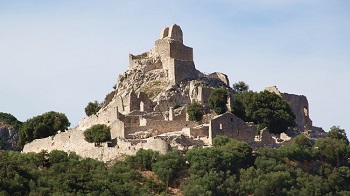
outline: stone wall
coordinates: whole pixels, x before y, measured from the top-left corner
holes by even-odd
[[[31,152],[35,152],[37,153],[43,150],[47,150],[49,152],[53,150],[61,150],[67,152],[75,152],[79,155],[85,158],[93,158],[104,162],[112,160],[123,154],[130,155],[135,155],[139,149],[151,149],[159,152],[163,154],[167,152],[168,148],[168,143],[158,138],[148,138],[143,144],[142,142],[135,145],[122,139],[117,139],[117,146],[113,147],[106,147],[106,143],[103,147],[95,147],[94,143],[89,143],[84,140],[83,131],[75,129],[71,129],[66,132],[61,132],[56,135],[41,139],[37,139],[25,145],[23,151],[24,153]]]
[[[186,46],[181,43],[177,42],[172,42],[174,43],[170,43],[170,56],[168,57],[184,61],[193,61],[193,48]]]
[[[148,53],[146,52],[144,53],[139,55],[135,55],[129,54],[129,68],[135,67],[139,65],[140,65],[140,61],[148,56]]]
[[[285,93],[281,93],[276,86],[271,86],[264,89],[272,93],[274,93],[280,96],[286,100],[289,104],[292,110],[296,117],[295,121],[297,125],[297,128],[301,131],[306,131],[310,129],[312,129],[312,121],[309,117],[309,105],[306,96],[302,95],[298,95]]]
[[[169,61],[170,66],[169,67],[169,79],[174,83],[179,83],[184,80],[189,79],[194,79],[198,77],[198,72],[196,69],[193,61],[184,61],[176,59],[171,59],[171,61]]]
[[[202,126],[198,127],[194,127],[190,129],[190,133],[189,134],[190,136],[195,138],[200,137],[209,137],[209,126]]]
[[[210,140],[214,139],[216,135],[223,135],[239,140],[244,141],[250,144],[254,143],[254,139],[257,134],[258,134],[256,126],[249,126],[242,120],[233,114],[231,113],[227,113],[220,115],[213,118],[210,123],[209,128],[209,138]]]
[[[227,75],[222,73],[216,72],[213,73],[208,76],[212,78],[217,78],[223,82],[226,86],[230,86],[229,80]]]
[[[169,132],[181,131],[183,128],[187,127],[191,127],[195,126],[195,123],[191,121],[174,121],[158,120],[146,119],[146,126],[129,126],[125,127],[125,136],[127,137],[131,137],[130,135],[135,134],[133,133],[140,132],[151,131],[156,134],[161,134]]]
[[[173,40],[178,42],[183,43],[183,33],[181,29],[178,25],[174,24],[169,27],[164,28],[161,32],[160,37],[160,39],[168,39]]]
[[[111,125],[110,126],[111,138],[113,139],[118,137],[123,138],[125,138],[125,126],[124,122],[118,119],[114,121],[113,121]]]
[[[297,95],[285,93],[282,93],[282,97],[288,102],[292,110],[296,117],[295,122],[297,123],[298,129],[302,131],[306,130],[311,129],[312,125],[312,122],[310,118],[309,117],[309,106],[307,98],[303,95]]]
[[[116,103],[117,105],[116,99],[114,99],[105,107],[103,108],[95,114],[90,116],[86,117],[79,121],[77,128],[77,129],[84,130],[91,127],[92,126],[98,124],[104,124],[108,126],[115,120],[117,119],[117,110]]]

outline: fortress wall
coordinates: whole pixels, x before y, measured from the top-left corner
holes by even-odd
[[[120,100],[116,99],[114,99],[105,107],[100,110],[100,111],[93,115],[86,117],[79,121],[77,128],[77,129],[84,130],[91,127],[92,126],[98,124],[104,124],[108,126],[115,120],[117,119],[117,113],[116,115],[117,109],[117,105]]]
[[[210,73],[209,77],[214,78],[216,78],[223,82],[226,86],[230,86],[229,80],[227,75],[223,74],[224,73],[215,72],[211,74]]]
[[[152,102],[144,92],[140,92],[137,96],[136,93],[133,91],[132,90],[129,94],[128,101],[129,109],[127,109],[128,112],[137,111],[148,111],[152,109]]]
[[[198,137],[208,137],[209,135],[209,126],[203,126],[200,128],[191,128],[190,131],[190,136],[195,137],[195,138]]]
[[[138,116],[125,116],[124,121],[123,121],[125,125],[125,126],[129,127],[130,126],[139,126],[140,122],[140,117]]]
[[[164,39],[160,39],[155,42],[155,46],[154,50],[156,54],[158,54],[161,58],[162,60],[166,58],[169,58],[170,56],[170,47],[169,40]]]
[[[125,127],[124,138],[131,139],[133,138],[132,134],[137,133],[135,132],[147,131],[151,129],[147,127],[138,126],[134,126],[132,127]]]
[[[58,133],[57,135],[35,140],[25,145],[23,151],[24,153],[31,152],[35,152],[37,153],[43,150],[47,150],[49,153],[53,150],[61,150],[69,153],[74,151],[80,156],[84,158],[93,158],[104,162],[109,161],[123,154],[130,155],[135,155],[138,150],[142,148],[145,149],[152,149],[158,151],[163,154],[167,152],[168,146],[166,142],[160,139],[149,138],[146,143],[140,143],[136,145],[132,145],[128,142],[121,142],[124,140],[117,140],[118,145],[115,147],[95,147],[94,143],[89,143],[84,140],[83,131],[72,129],[66,132]]]
[[[242,120],[238,118],[238,117],[231,113],[226,113],[219,116],[218,116],[211,120],[209,130],[209,136],[211,140],[215,138],[217,134],[218,135],[224,135],[235,139],[244,141],[250,144],[254,142],[254,139],[257,134],[257,130],[255,126],[249,126]]]
[[[197,78],[198,74],[198,72],[196,69],[193,61],[185,61],[174,59],[173,58],[171,63],[170,61],[169,75],[171,73],[173,82],[178,83],[186,79],[192,79]]]
[[[47,137],[48,138],[37,139],[29,143],[24,146],[23,152],[41,152],[39,151],[44,150],[51,151],[56,149],[59,150],[64,150],[66,149],[70,151],[80,151],[85,149],[89,149],[95,146],[94,145],[94,144],[86,142],[84,139],[83,131],[82,131],[75,129],[71,129],[67,131],[59,133],[53,136]]]
[[[135,67],[139,65],[140,64],[140,60],[141,60],[147,57],[148,55],[148,54],[146,51],[145,53],[138,55],[129,54],[129,68]]]
[[[144,126],[135,126],[125,127],[125,136],[129,135],[127,134],[132,134],[139,131],[145,131],[152,130],[158,134],[161,134],[169,132],[180,131],[185,127],[191,127],[195,126],[195,123],[190,121],[173,121],[157,120],[147,119],[147,125],[143,127]]]
[[[134,56],[135,55],[129,54],[129,68],[131,68],[135,67],[139,65],[139,62],[138,64],[139,59]]]
[[[170,57],[176,59],[184,61],[193,61],[193,48],[189,47],[186,46],[181,43],[177,42],[172,42],[174,43],[170,43]]]
[[[310,129],[312,126],[312,122],[310,118],[309,117],[309,106],[308,101],[306,97],[302,95],[297,95],[285,93],[282,93],[282,97],[289,103],[292,110],[296,117],[295,121],[297,124],[299,129],[303,131],[304,130]]]
[[[183,109],[180,114],[176,115],[174,115],[173,120],[176,121],[186,121],[186,117],[187,109]]]
[[[209,104],[208,100],[210,96],[211,92],[214,89],[200,86],[199,89],[199,102],[205,106],[209,106]]]
[[[152,102],[144,92],[140,92],[138,95],[138,99],[140,107],[139,107],[141,111],[150,111],[152,108],[152,104],[153,106]],[[143,105],[143,110],[141,110],[141,101]]]
[[[113,122],[110,126],[111,138],[113,139],[117,137],[125,138],[124,132],[125,134],[125,127],[124,129],[125,125],[124,122],[118,119],[114,121]]]

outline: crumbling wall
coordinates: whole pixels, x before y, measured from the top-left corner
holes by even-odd
[[[114,99],[105,107],[101,109],[96,114],[86,117],[79,121],[77,128],[77,129],[84,130],[91,127],[92,126],[98,124],[104,124],[108,126],[114,121],[117,119],[117,101],[118,100]]]
[[[195,66],[193,61],[186,61],[175,59],[171,59],[168,61],[169,65],[169,79],[174,83],[179,83],[184,80],[189,79],[194,79],[198,77],[198,70],[196,70]]]
[[[310,118],[309,117],[309,106],[307,98],[303,95],[297,95],[285,93],[282,93],[282,97],[288,102],[292,110],[296,117],[295,122],[297,123],[298,129],[302,131],[306,130],[311,129],[312,125],[312,122]]]
[[[152,131],[157,134],[161,134],[169,132],[180,131],[184,128],[187,127],[191,127],[195,126],[195,123],[191,121],[175,121],[157,120],[147,119],[146,126],[129,126],[125,127],[125,136],[128,137],[133,134],[137,132],[153,130]]]
[[[118,119],[114,121],[113,121],[111,125],[110,124],[110,128],[111,138],[113,139],[118,137],[125,138],[125,126],[124,122]]]
[[[190,136],[195,138],[200,137],[209,137],[209,126],[201,126],[197,127],[194,127],[190,129],[190,134],[189,134]]]
[[[209,77],[213,78],[217,78],[223,82],[226,86],[230,86],[229,80],[227,75],[219,72],[215,72],[209,75]]]
[[[302,95],[298,95],[285,93],[281,93],[276,86],[271,86],[264,89],[272,93],[274,93],[280,96],[286,100],[289,104],[292,110],[296,117],[295,121],[297,125],[297,127],[300,131],[304,131],[308,130],[312,128],[312,121],[309,117],[309,105],[306,96]]]
[[[264,130],[260,130],[260,134],[256,136],[256,141],[254,144],[251,145],[254,147],[274,147],[276,145],[276,141],[273,137],[274,135],[270,133],[269,132],[267,129],[262,129]]]
[[[41,139],[37,139],[25,145],[23,151],[25,153],[30,152],[34,152],[38,153],[43,150],[47,150],[49,152],[53,150],[61,150],[67,152],[74,152],[80,156],[84,158],[91,158],[106,162],[114,159],[124,154],[129,155],[135,155],[139,149],[151,149],[159,152],[163,154],[168,151],[168,146],[167,142],[162,140],[158,138],[150,138],[144,141],[146,143],[139,143],[136,145],[131,145],[133,144],[117,137],[117,145],[113,147],[109,147],[105,144],[101,147],[96,147],[94,143],[89,143],[84,140],[83,131],[75,129],[71,129],[66,132],[62,132],[57,134],[56,135]]]
[[[161,69],[163,68],[162,63],[160,58],[156,56],[151,56],[153,55],[152,51],[150,52],[146,52],[140,55],[137,55],[135,56],[131,54],[129,54],[129,69],[140,68],[144,72],[146,72],[157,69]]]
[[[132,90],[129,94],[127,103],[125,104],[128,105],[128,106],[126,110],[127,112],[138,111],[148,111],[152,109],[152,102],[144,92],[139,92],[137,96],[135,92],[135,91]]]
[[[178,25],[174,24],[169,27],[164,27],[166,28],[162,29],[160,36],[160,39],[164,39],[173,40],[178,42],[183,43],[183,33],[181,29]]]
[[[239,140],[244,141],[250,144],[254,143],[254,139],[257,134],[257,130],[255,126],[249,126],[242,120],[233,114],[231,113],[226,113],[215,117],[210,121],[209,130],[209,138],[210,140],[214,139],[217,135],[223,135]]]

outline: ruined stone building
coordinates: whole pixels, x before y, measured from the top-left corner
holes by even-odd
[[[258,131],[257,127],[253,124],[245,122],[230,112],[216,116],[210,112],[208,105],[208,99],[212,90],[216,88],[225,88],[230,94],[227,106],[229,112],[234,98],[234,94],[227,76],[221,73],[204,74],[197,70],[193,58],[193,49],[183,44],[183,32],[178,25],[174,24],[169,27],[164,28],[154,46],[150,51],[137,55],[129,54],[129,65],[127,70],[119,76],[115,90],[107,96],[103,106],[97,114],[81,119],[77,127],[50,137],[37,140],[25,145],[23,152],[33,151],[38,152],[44,149],[50,151],[56,149],[67,151],[74,151],[82,156],[95,158],[104,161],[108,161],[122,154],[135,154],[138,149],[152,149],[165,153],[169,147],[183,149],[196,146],[211,145],[216,135],[225,135],[248,143],[253,146],[272,146],[279,142],[280,136],[274,136],[265,131]],[[275,88],[268,88],[269,91],[277,93],[289,102],[297,118],[298,130],[305,131],[313,128],[308,112],[308,103],[306,97],[281,93]],[[96,147],[84,140],[83,131],[97,124],[107,124],[111,129],[112,142],[102,147]],[[195,102],[200,103],[208,114],[205,115],[203,122],[197,123],[188,120],[186,109],[188,105]]]

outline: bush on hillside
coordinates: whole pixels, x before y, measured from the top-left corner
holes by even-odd
[[[189,120],[192,121],[197,121],[195,122],[201,121],[203,116],[202,105],[196,102],[195,102],[191,104],[187,107],[187,112],[189,116]]]
[[[90,143],[100,144],[102,142],[110,141],[111,139],[110,129],[108,126],[101,124],[97,124],[86,130],[84,133],[85,140]]]
[[[87,106],[85,108],[85,112],[87,116],[90,116],[96,114],[101,108],[100,104],[96,101],[92,102],[89,102]]]
[[[32,118],[23,123],[19,131],[19,142],[18,142],[20,147],[23,147],[25,143],[33,141],[34,139],[38,139],[48,137],[54,135],[59,131],[65,131],[70,125],[70,123],[68,119],[65,114],[52,111],[40,115]]]
[[[217,115],[222,114],[226,112],[227,110],[226,106],[228,98],[228,93],[225,89],[219,88],[217,88],[212,91],[209,97],[209,106],[214,110]]]

